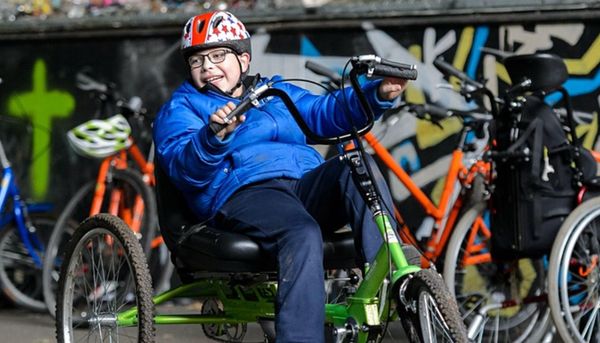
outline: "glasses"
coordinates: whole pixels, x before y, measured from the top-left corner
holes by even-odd
[[[206,58],[213,64],[219,64],[225,60],[227,54],[234,52],[227,49],[220,49],[209,52],[208,54],[196,54],[188,58],[188,64],[192,69],[202,67]]]

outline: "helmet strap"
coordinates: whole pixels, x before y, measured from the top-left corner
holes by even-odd
[[[237,83],[236,84],[231,90],[224,92],[227,94],[231,96],[232,96],[235,91],[240,87],[243,85],[243,80],[247,74],[248,70],[247,70],[244,72],[242,72],[242,67],[241,62],[238,56],[236,54],[236,57],[240,71],[240,76]]]

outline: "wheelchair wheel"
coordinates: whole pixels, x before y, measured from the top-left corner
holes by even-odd
[[[600,294],[599,287],[600,268],[598,264],[600,256],[600,198],[594,198],[581,204],[570,214],[562,225],[553,244],[549,267],[549,301],[554,322],[558,332],[565,343],[582,342],[600,342],[600,319],[598,311]]]
[[[542,259],[517,259],[513,261],[496,262],[492,260],[489,249],[491,233],[484,219],[485,202],[475,205],[465,212],[455,227],[448,245],[444,265],[444,280],[451,293],[455,297],[464,321],[469,328],[469,338],[477,342],[540,342],[550,326],[550,315],[547,303],[543,298],[545,287],[545,271]],[[501,307],[504,302],[511,302],[515,305],[508,307]]]
[[[440,275],[431,269],[423,269],[400,280],[398,291],[398,311],[401,322],[407,336],[411,342],[421,342],[425,343],[436,342],[467,343],[466,331],[455,302],[446,287]]]
[[[99,341],[122,342],[153,342],[154,338],[152,287],[145,256],[135,235],[119,218],[106,214],[100,214],[89,218],[78,227],[67,247],[64,263],[62,265],[57,294],[56,319],[57,342]]]

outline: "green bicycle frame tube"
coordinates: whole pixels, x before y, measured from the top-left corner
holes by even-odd
[[[352,317],[360,323],[366,323],[370,325],[374,325],[379,324],[379,318],[374,318],[379,300],[377,296],[385,279],[389,274],[389,266],[391,261],[395,268],[392,275],[393,282],[406,275],[420,270],[420,266],[409,265],[393,228],[390,223],[388,216],[384,213],[380,212],[373,217],[379,229],[384,241],[374,260],[369,267],[362,282],[354,295],[348,299],[348,306],[343,305],[331,304],[326,305],[326,316],[328,321],[338,325],[343,324],[348,317]]]

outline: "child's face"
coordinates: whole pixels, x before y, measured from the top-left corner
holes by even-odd
[[[209,83],[218,88],[224,92],[228,92],[235,87],[240,78],[241,73],[248,69],[249,61],[249,55],[245,53],[238,55],[231,49],[220,47],[202,50],[192,55],[188,59],[188,64],[190,68],[192,79],[196,85],[200,88]],[[242,94],[243,89],[240,87],[235,90],[233,96],[238,96]]]

